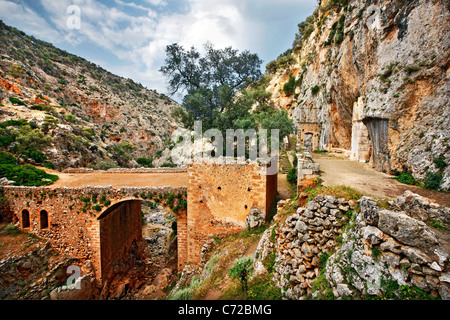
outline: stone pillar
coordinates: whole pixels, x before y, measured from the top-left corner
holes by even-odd
[[[353,104],[352,127],[352,132],[351,151],[350,160],[356,160],[362,162],[368,162],[370,158],[370,144],[368,131],[365,125],[362,120],[363,106],[363,98],[359,97],[357,101]]]

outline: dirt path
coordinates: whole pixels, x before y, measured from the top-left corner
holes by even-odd
[[[321,176],[324,185],[346,185],[354,188],[364,194],[378,198],[394,198],[404,193],[404,191],[408,190],[436,201],[439,204],[450,207],[450,194],[425,189],[418,187],[403,184],[393,179],[389,175],[379,172],[372,168],[369,164],[340,158],[327,154],[313,154],[314,161],[320,164]]]
[[[59,180],[50,186],[53,187],[72,187],[95,186],[111,186],[115,188],[126,187],[156,187],[167,186],[176,187],[187,186],[188,182],[188,177],[187,173],[118,173],[104,172],[82,173],[59,173],[58,171]]]
[[[278,173],[277,180],[277,190],[279,194],[279,198],[282,199],[288,199],[290,198],[292,193],[292,189],[288,182],[287,181],[286,174]]]

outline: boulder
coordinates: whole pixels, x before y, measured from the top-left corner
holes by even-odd
[[[407,245],[420,248],[429,248],[438,244],[437,238],[434,232],[424,223],[416,219],[410,217],[402,212],[395,212],[388,210],[380,210],[378,213],[378,228],[387,234],[393,237],[400,242]]]

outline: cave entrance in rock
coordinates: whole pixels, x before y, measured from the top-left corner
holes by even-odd
[[[101,278],[105,279],[112,274],[114,267],[127,260],[131,250],[136,248],[143,241],[142,236],[141,205],[141,200],[127,200],[113,205],[107,209],[98,217],[100,233],[100,258]]]

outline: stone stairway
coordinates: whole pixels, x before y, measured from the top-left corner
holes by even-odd
[[[290,162],[286,153],[285,152],[281,152],[279,158],[279,166],[281,173],[286,174],[287,174],[292,166]]]

